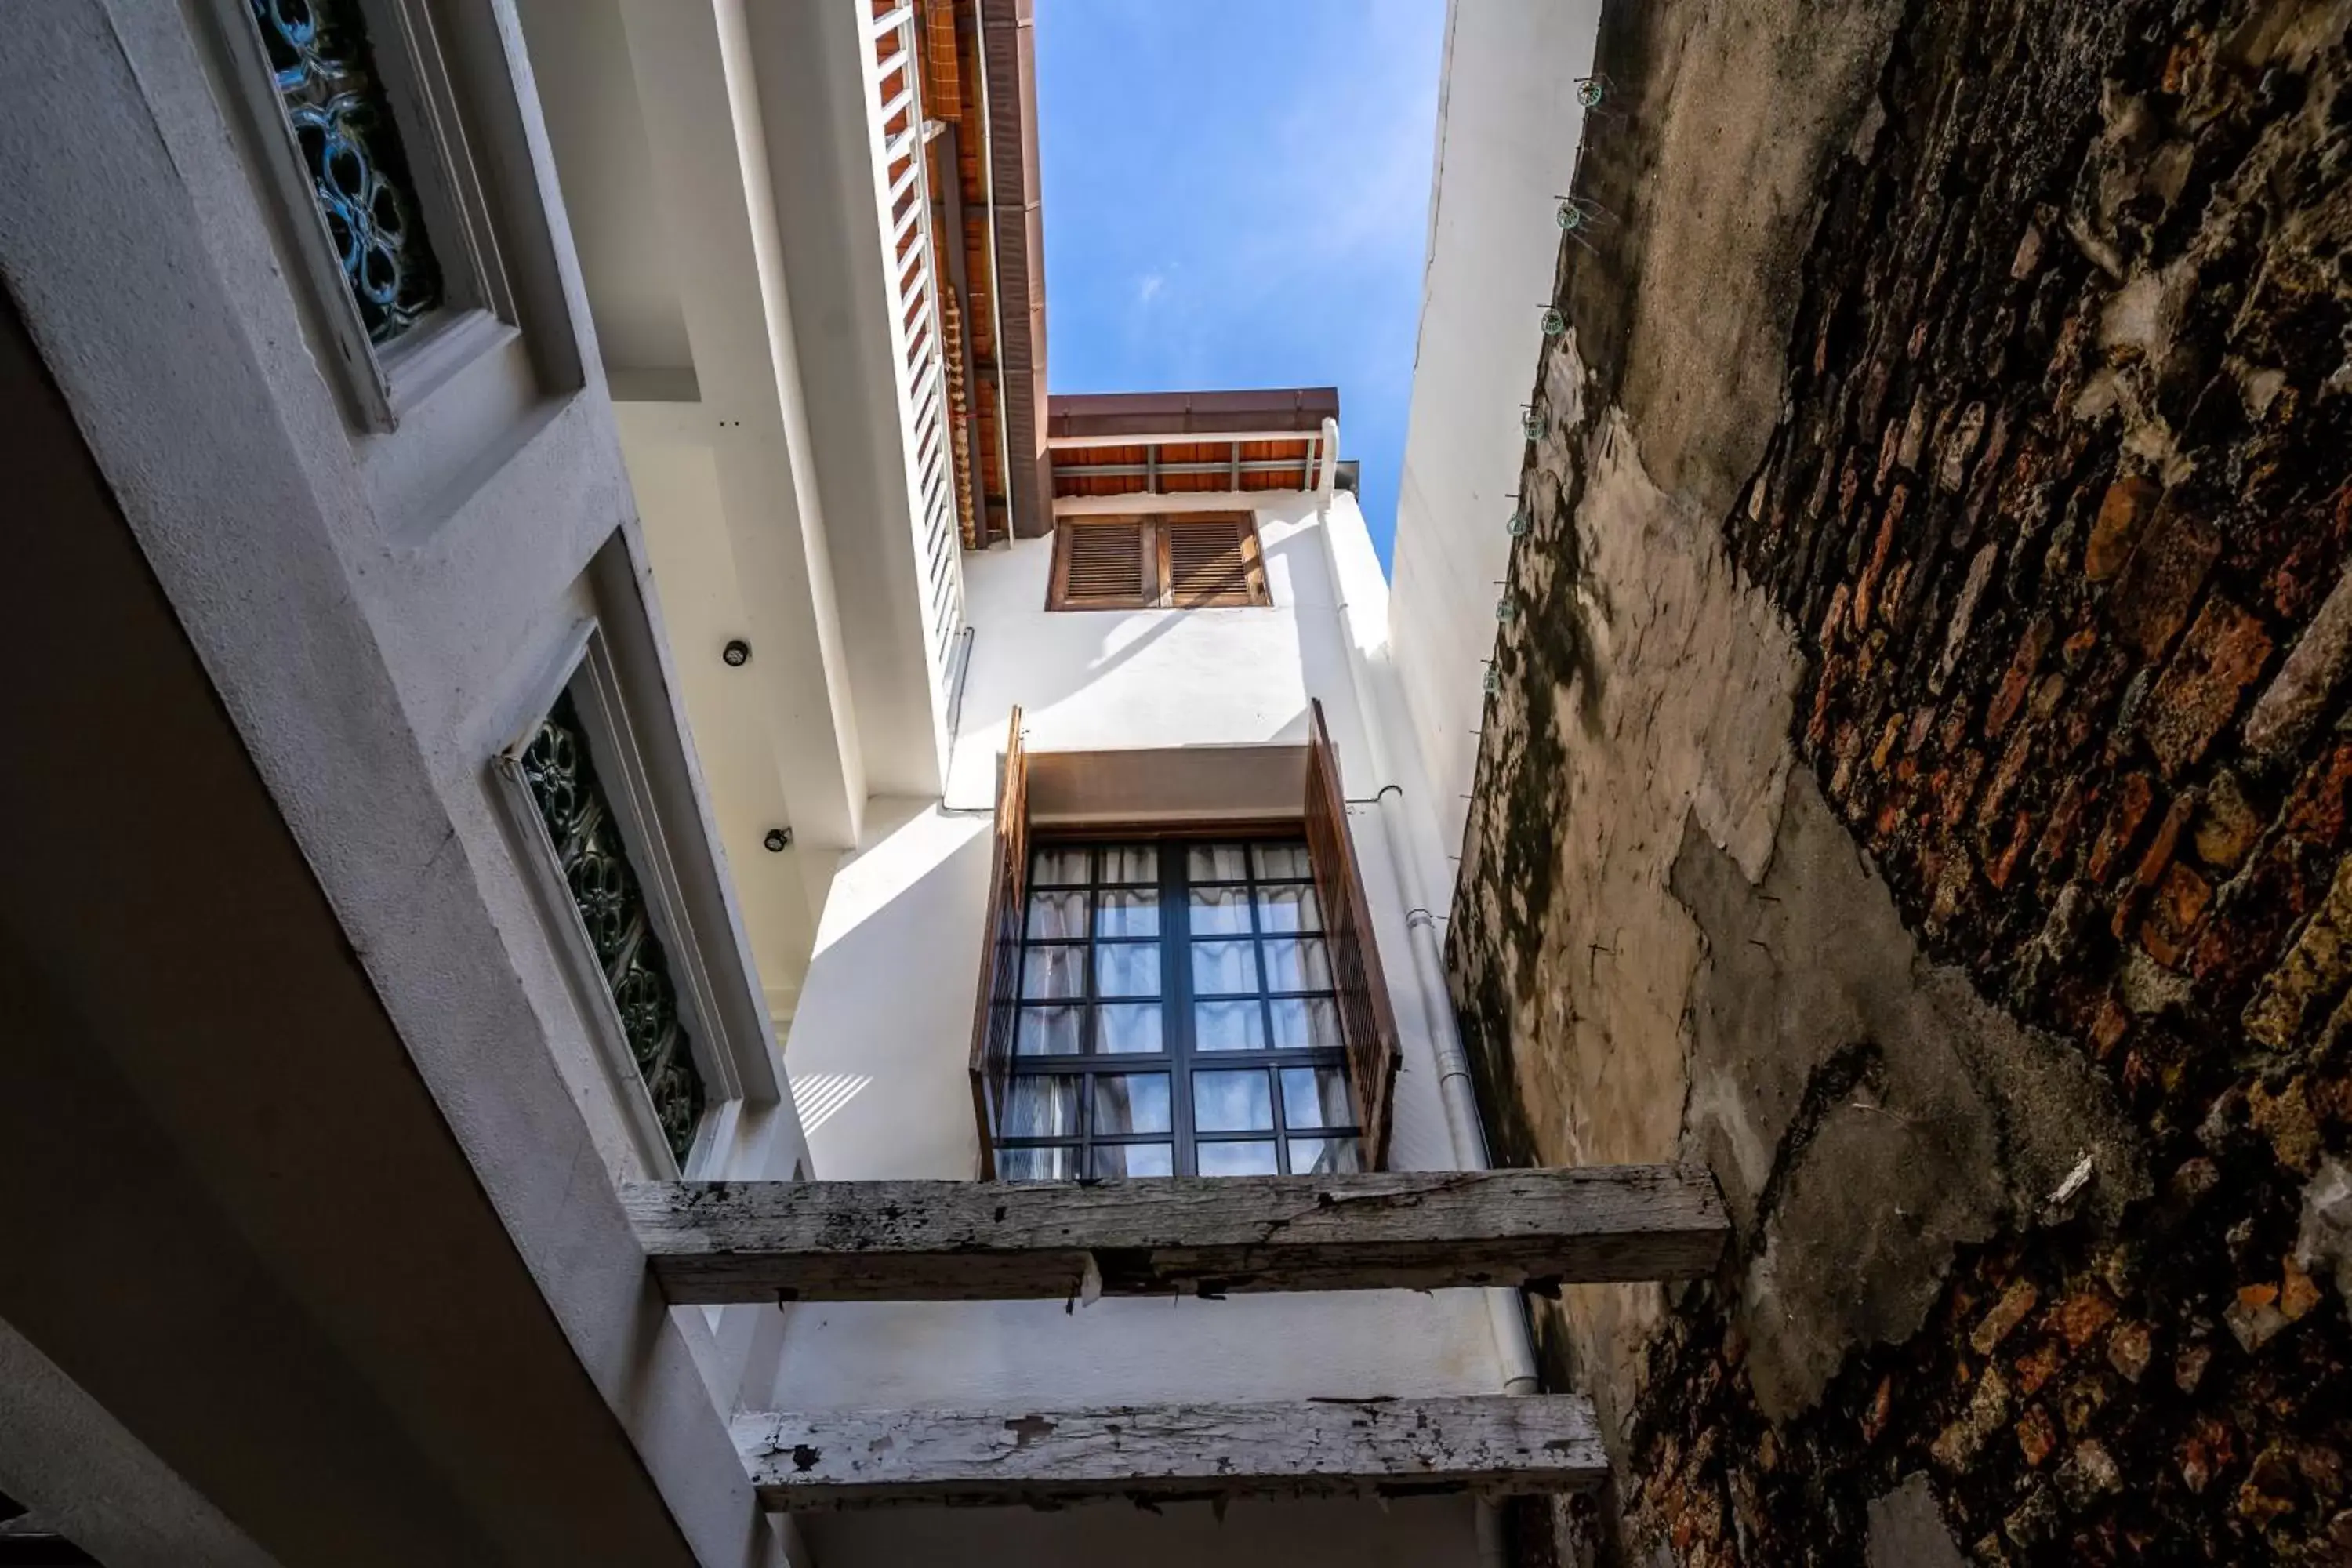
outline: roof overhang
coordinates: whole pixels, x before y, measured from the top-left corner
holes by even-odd
[[[1010,516],[1014,534],[1033,538],[1051,531],[1052,467],[1045,438],[1047,402],[1045,310],[1033,0],[974,0],[982,47],[982,100],[985,111],[987,185],[983,201],[995,289],[996,362]]]
[[[1057,500],[1134,494],[1152,496],[1314,489],[1330,475],[1335,456],[1326,427],[1336,428],[1339,399],[1334,387],[1265,390],[1061,395],[1051,398],[1048,428],[1052,493]]]

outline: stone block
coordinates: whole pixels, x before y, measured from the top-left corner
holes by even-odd
[[[2168,868],[2156,889],[2140,928],[2140,942],[2152,957],[2168,967],[2179,968],[2186,959],[2191,940],[2212,897],[2212,885],[2196,872],[2177,862]]]
[[[2191,838],[2197,857],[2207,866],[2224,872],[2235,869],[2251,851],[2264,825],[2246,795],[2237,775],[2226,770],[2217,775],[2203,795]]]
[[[2153,1355],[2153,1338],[2150,1327],[2143,1322],[2126,1322],[2118,1325],[2110,1335],[2107,1347],[2107,1358],[2111,1366],[2129,1383],[2137,1384],[2144,1374]]]
[[[2259,1079],[2246,1090],[2249,1124],[2267,1138],[2279,1163],[2305,1176],[2317,1169],[2324,1144],[2304,1079],[2298,1075],[2274,1092]]]
[[[1978,807],[1977,820],[1979,826],[1989,828],[2005,811],[2011,795],[2024,776],[2028,762],[2033,753],[2035,731],[2028,727],[2020,729],[2011,738],[1984,791]]]
[[[2034,823],[2031,816],[2021,811],[2013,815],[2011,831],[2006,844],[1986,862],[1985,870],[1988,880],[1998,889],[2006,890],[2027,846],[2034,837]]]
[[[2024,1354],[2016,1359],[2011,1367],[2018,1392],[2028,1397],[2034,1395],[2063,1369],[2067,1358],[2067,1351],[2063,1340],[2053,1337],[2042,1340]]]
[[[1940,445],[1940,458],[1937,468],[1937,485],[1947,492],[1957,493],[1965,482],[1969,466],[1987,425],[1987,409],[1981,402],[1972,402],[1958,416]]]
[[[2140,475],[2116,479],[2106,490],[2087,542],[2084,565],[2084,576],[2094,583],[2110,582],[2124,568],[2163,491],[2154,480]]]
[[[2107,603],[2110,616],[2125,641],[2150,660],[2161,655],[2185,623],[2221,551],[2221,540],[2214,528],[2179,507],[2160,506],[2145,539],[2116,581]]]
[[[2344,841],[2347,821],[2352,819],[2352,741],[2341,741],[2328,748],[2304,771],[2278,817],[2283,833],[2308,847],[2328,847]]]
[[[2153,782],[2144,773],[2127,775],[2117,788],[2115,802],[2092,847],[2085,869],[2094,881],[2105,881],[2113,867],[2128,851],[2155,800]]]
[[[1972,561],[1948,623],[1943,651],[1929,682],[1930,693],[1940,697],[1959,663],[1979,602],[1991,579],[1999,554],[1998,542],[1989,542],[1979,548]],[[1891,600],[1900,601],[1902,588],[1899,583],[1889,589]]]
[[[2038,1404],[2030,1407],[2013,1428],[2026,1464],[2038,1468],[2054,1449],[2059,1440],[2057,1426],[2045,1407]]]
[[[1979,1321],[1970,1337],[1970,1344],[1979,1355],[1989,1355],[2000,1343],[2032,1310],[2039,1300],[2039,1289],[2031,1279],[2021,1278],[2011,1281],[1994,1305]]]
[[[2168,778],[2176,776],[2197,761],[2236,712],[2245,689],[2257,679],[2272,650],[2272,639],[2262,620],[2217,594],[2210,599],[2156,686],[2141,718],[2148,744]]]
[[[2086,795],[2080,780],[2070,777],[2063,784],[2057,802],[2052,809],[2035,851],[2035,866],[2046,869],[2057,864],[2068,854],[2086,801]]]
[[[1941,1432],[1931,1447],[1931,1457],[1947,1470],[1965,1471],[1972,1465],[1991,1436],[2008,1422],[2011,1395],[2010,1386],[1997,1368],[1988,1368],[1979,1380],[1963,1412]]]
[[[2256,756],[2272,761],[2291,754],[2301,744],[2337,691],[2352,661],[2352,571],[2347,571],[2337,582],[2250,713],[2245,732],[2246,748]]]
[[[2032,678],[2047,650],[2055,626],[2046,613],[2032,621],[2018,645],[1986,713],[1985,729],[1989,737],[1999,738],[2022,705]]]
[[[2279,964],[2267,976],[2242,1016],[2242,1025],[2254,1039],[2273,1048],[2285,1047],[2299,1034],[2311,1010],[2327,1001],[2352,974],[2352,858],[2341,863],[2328,891]]]
[[[2081,1350],[2118,1314],[2116,1303],[2104,1290],[2095,1286],[2075,1291],[2052,1309],[2048,1316],[2049,1326],[2063,1338],[2071,1350]]]
[[[2197,806],[2194,795],[2185,795],[2175,799],[2168,808],[2141,857],[2133,877],[2134,886],[2142,889],[2153,887],[2160,879],[2175,855],[2179,839]]]

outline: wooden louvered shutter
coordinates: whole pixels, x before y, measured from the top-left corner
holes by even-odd
[[[1260,605],[1268,603],[1255,526],[1247,514],[1221,514],[1193,517],[1171,517],[1160,520],[1159,546],[1161,575],[1168,587],[1166,604],[1174,608]]]
[[[1143,518],[1066,521],[1058,527],[1050,606],[1059,610],[1139,608],[1158,602],[1157,573],[1152,568],[1150,529]]]
[[[1382,1169],[1387,1152],[1394,1080],[1402,1062],[1395,1024],[1371,926],[1361,873],[1353,853],[1337,757],[1318,699],[1310,704],[1311,728],[1304,818],[1335,980],[1341,1026],[1360,1121],[1365,1169]]]
[[[996,1141],[1004,1108],[1017,1016],[1022,938],[1025,913],[1026,842],[1026,762],[1021,730],[1021,710],[1012,710],[992,847],[990,895],[983,928],[983,943],[970,1072],[980,1143],[982,1178],[994,1178]]]

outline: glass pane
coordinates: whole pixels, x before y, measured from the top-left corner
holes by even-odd
[[[1252,943],[1246,941],[1213,941],[1192,943],[1192,986],[1197,993],[1207,994],[1251,993],[1257,989],[1256,965]]]
[[[1268,991],[1327,991],[1334,988],[1328,952],[1322,938],[1273,939],[1264,943]]]
[[[1257,898],[1259,930],[1265,932],[1314,931],[1322,930],[1320,911],[1313,887],[1306,885],[1286,885],[1258,889]]]
[[[1164,1073],[1147,1074],[1098,1074],[1094,1077],[1095,1134],[1170,1131],[1169,1079]]]
[[[1275,999],[1271,1004],[1274,1046],[1280,1049],[1338,1049],[1343,1045],[1336,1003],[1328,997]]]
[[[1082,1049],[1079,1031],[1080,1009],[1074,1006],[1051,1006],[1047,1007],[1025,1007],[1020,1010],[1014,1043],[1014,1054],[1022,1056],[1078,1055]]]
[[[1241,845],[1196,845],[1189,847],[1187,863],[1188,879],[1193,883],[1244,880],[1244,847]]]
[[[1247,888],[1195,888],[1191,890],[1189,917],[1192,934],[1196,937],[1235,934],[1247,935],[1251,931]]]
[[[1157,849],[1152,845],[1106,847],[1100,851],[1101,868],[1098,882],[1103,885],[1156,884],[1158,879]]]
[[[1016,1074],[1010,1079],[1003,1133],[1008,1137],[1076,1136],[1077,1130],[1079,1077],[1075,1075]]]
[[[1312,868],[1307,846],[1302,843],[1260,844],[1253,846],[1256,874],[1261,879],[1311,879]]]
[[[1281,1076],[1285,1122],[1293,1129],[1349,1126],[1354,1122],[1353,1106],[1344,1070],[1337,1066],[1282,1069]]]
[[[1192,1077],[1196,1130],[1204,1131],[1270,1130],[1274,1124],[1267,1077],[1263,1070],[1241,1070],[1196,1071]]]
[[[1103,943],[1096,947],[1097,995],[1107,996],[1150,996],[1158,994],[1160,988],[1160,949],[1157,943]]]
[[[1172,1174],[1171,1148],[1164,1142],[1104,1146],[1097,1146],[1092,1150],[1092,1176],[1101,1178],[1167,1176]]]
[[[1155,1054],[1163,1050],[1161,1007],[1156,1003],[1140,1005],[1128,1004],[1099,1005],[1096,1010],[1097,1028],[1096,1051],[1105,1054]]]
[[[1350,1138],[1291,1140],[1288,1144],[1290,1169],[1293,1174],[1318,1174],[1357,1172],[1360,1167],[1358,1139]]]
[[[1261,1049],[1265,1043],[1260,1002],[1253,1000],[1199,1002],[1194,1005],[1195,1049],[1204,1052]]]
[[[1030,894],[1026,936],[1030,941],[1080,940],[1087,935],[1087,894],[1083,891],[1047,891]]]
[[[1074,1147],[1046,1147],[1043,1148],[1002,1148],[997,1151],[996,1163],[1000,1179],[1008,1181],[1075,1179],[1078,1173],[1078,1151]]]
[[[1106,938],[1151,938],[1160,935],[1160,900],[1156,890],[1115,890],[1097,895],[1096,936]]]
[[[1199,1174],[1208,1176],[1272,1174],[1276,1173],[1276,1146],[1272,1141],[1251,1142],[1204,1142],[1196,1145],[1196,1164]]]
[[[1089,870],[1089,851],[1082,847],[1047,847],[1036,850],[1032,857],[1031,883],[1037,886],[1060,886],[1083,885],[1087,882]]]
[[[1024,954],[1022,995],[1026,998],[1071,998],[1084,995],[1085,947],[1047,947],[1028,949]]]

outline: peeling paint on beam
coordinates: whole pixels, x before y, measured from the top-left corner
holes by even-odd
[[[1013,1408],[740,1415],[732,1430],[765,1505],[782,1510],[845,1510],[908,1505],[1055,1507],[1091,1500],[1162,1501],[1258,1497],[1397,1496],[1468,1490],[1492,1495],[1588,1490],[1605,1479],[1606,1460],[1591,1401],[1577,1395],[1474,1395],[1420,1399],[1310,1400],[1276,1403],[1147,1405],[1062,1411]]]
[[[1549,1294],[1562,1283],[1642,1281],[1703,1276],[1719,1258],[1728,1229],[1715,1184],[1706,1173],[1666,1164],[1468,1173],[1389,1173],[1314,1177],[1182,1178],[1072,1184],[947,1182],[644,1184],[626,1188],[624,1197],[655,1276],[672,1303],[1062,1299],[1076,1296],[1220,1296],[1230,1292],[1517,1286]]]

